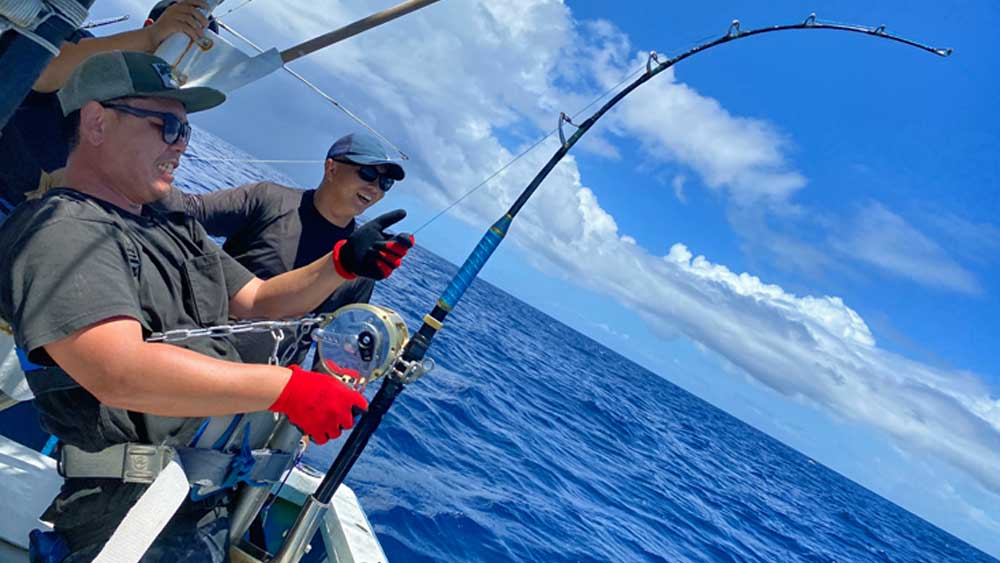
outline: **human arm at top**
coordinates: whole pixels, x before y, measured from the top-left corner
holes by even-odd
[[[144,28],[120,33],[105,37],[83,39],[78,43],[66,42],[61,45],[59,54],[46,67],[33,86],[34,90],[40,92],[53,92],[61,88],[70,74],[84,59],[95,54],[115,50],[154,52],[163,40],[178,32],[183,33],[195,40],[201,37],[209,21],[197,8],[208,9],[206,0],[184,0],[167,8],[156,22]]]
[[[339,435],[341,428],[351,428],[355,409],[363,410],[368,404],[362,396],[333,378],[299,369],[257,364],[244,364],[220,360],[172,345],[144,342],[140,322],[128,317],[117,317],[94,324],[44,346],[48,355],[76,381],[105,405],[161,416],[186,417],[216,416],[268,409],[283,413],[320,443]]]
[[[404,234],[391,235],[385,232],[388,227],[404,218],[406,214],[404,210],[395,210],[375,218],[353,232],[348,238],[337,243],[332,252],[305,266],[276,276],[265,281],[255,277],[230,298],[230,314],[238,318],[283,318],[304,315],[318,306],[345,281],[359,276],[375,279],[385,279],[400,265],[403,258],[413,243],[412,235]]]

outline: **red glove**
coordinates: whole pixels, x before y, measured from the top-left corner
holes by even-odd
[[[414,237],[407,233],[392,235],[384,231],[391,225],[403,219],[406,215],[405,210],[399,209],[379,216],[357,229],[347,238],[336,243],[333,250],[333,261],[339,275],[346,279],[352,279],[358,276],[379,280],[387,278],[401,263],[402,259],[414,243]]]
[[[368,405],[367,400],[360,394],[334,378],[326,375],[301,369],[298,365],[291,365],[292,375],[278,398],[268,410],[275,412],[286,414],[291,422],[300,428],[318,444],[323,444],[340,436],[342,430],[352,428],[354,424],[355,409],[360,412],[366,410]]]

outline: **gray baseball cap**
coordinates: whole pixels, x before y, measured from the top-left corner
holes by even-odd
[[[389,158],[386,150],[378,139],[367,133],[353,133],[344,136],[337,140],[328,151],[327,157],[336,160],[345,160],[352,163],[362,165],[387,165],[389,178],[399,181],[405,177],[405,172],[401,165]]]
[[[192,113],[212,108],[226,100],[225,94],[212,88],[204,87],[181,88],[173,75],[170,65],[161,58],[145,53],[122,51],[112,51],[92,55],[75,68],[58,94],[64,116],[79,109],[88,101],[102,102],[113,99],[131,96],[175,99],[183,103],[187,112]]]

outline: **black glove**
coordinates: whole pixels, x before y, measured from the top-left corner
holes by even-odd
[[[337,242],[333,250],[333,261],[339,275],[346,279],[352,279],[358,276],[379,280],[387,278],[401,263],[402,259],[415,242],[412,234],[404,233],[389,236],[385,229],[403,219],[406,215],[405,210],[399,209],[384,214],[366,223],[354,231],[347,239]]]

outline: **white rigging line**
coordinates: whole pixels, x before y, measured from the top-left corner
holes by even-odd
[[[241,9],[253,1],[254,0],[245,0],[244,2],[234,8],[231,9],[225,13],[217,17],[224,17],[229,15]]]
[[[343,112],[354,121],[366,129],[381,140],[393,148],[401,156],[402,160],[409,160],[409,156],[405,153],[396,145],[390,141],[383,135],[374,129],[347,108],[302,76],[285,65],[282,68],[337,108]],[[244,36],[236,31],[230,26],[217,19],[216,21],[220,28],[224,29],[249,45],[259,52],[263,53],[265,51]]]
[[[192,156],[185,155],[185,159],[207,162],[238,162],[242,163],[293,164],[323,164],[325,160],[278,159],[256,159],[234,158],[219,158]]]

